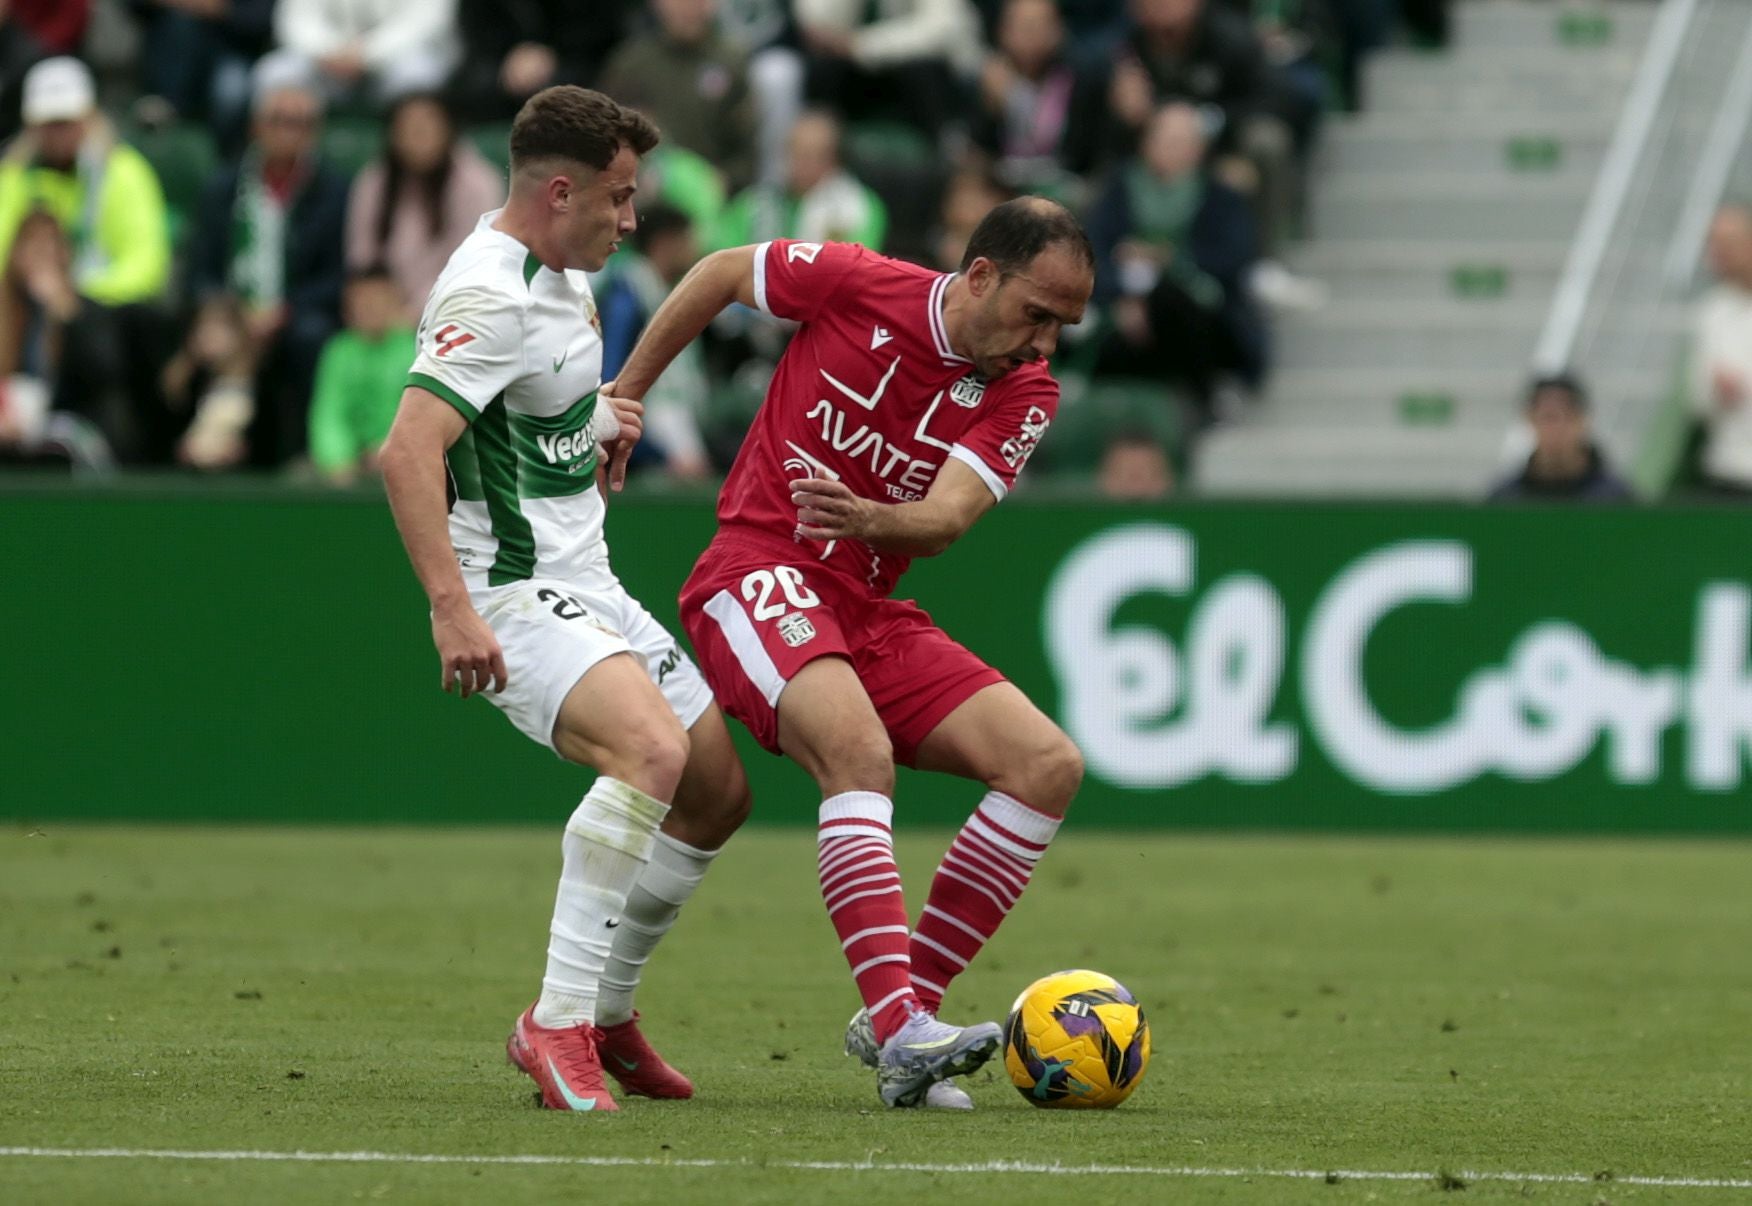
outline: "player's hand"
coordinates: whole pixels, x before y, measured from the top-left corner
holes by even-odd
[[[455,685],[462,698],[485,691],[490,682],[495,692],[503,691],[508,684],[508,675],[501,648],[491,629],[469,604],[465,602],[451,607],[435,610],[432,621],[434,641],[441,658],[443,691],[449,693]]]
[[[615,382],[609,382],[600,387],[599,404],[607,403],[619,424],[619,436],[607,445],[609,456],[607,471],[610,488],[617,492],[623,490],[628,460],[634,447],[642,436],[644,407],[640,400],[614,395]]]
[[[825,541],[860,537],[865,533],[868,512],[875,505],[854,495],[850,489],[841,482],[818,478],[804,478],[792,482],[792,501],[798,508],[798,533],[805,538]]]

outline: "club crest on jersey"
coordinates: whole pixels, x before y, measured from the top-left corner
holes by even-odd
[[[602,326],[598,309],[592,298],[586,297],[583,302],[587,320],[599,338],[602,333]]]
[[[953,384],[950,391],[950,398],[961,407],[971,409],[977,407],[983,399],[987,382],[982,378],[973,374],[969,374]]]
[[[777,628],[780,635],[789,647],[796,648],[814,639],[817,635],[817,631],[807,615],[800,612],[793,612],[784,616],[778,621]]]
[[[787,247],[787,263],[793,263],[800,259],[809,264],[813,264],[822,249],[822,244],[810,242],[794,242]]]

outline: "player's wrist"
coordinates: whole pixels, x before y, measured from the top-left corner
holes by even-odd
[[[435,618],[445,619],[452,618],[465,612],[473,613],[473,607],[465,590],[459,586],[429,592],[429,602]]]

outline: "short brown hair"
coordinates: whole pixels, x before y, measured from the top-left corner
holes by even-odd
[[[1061,245],[1082,264],[1093,270],[1095,257],[1088,237],[1071,211],[1059,203],[1035,196],[1022,196],[997,205],[979,222],[969,238],[960,267],[965,273],[977,257],[989,259],[1005,277],[1024,271],[1041,252],[1051,245]]]
[[[580,162],[599,171],[606,168],[624,145],[641,157],[656,146],[661,136],[653,123],[643,114],[621,105],[600,92],[572,85],[559,85],[538,92],[525,103],[514,120],[510,137],[510,154],[513,170],[541,159],[561,158]]]

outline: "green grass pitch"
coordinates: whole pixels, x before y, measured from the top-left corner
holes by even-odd
[[[557,831],[10,828],[0,833],[0,1149],[0,1201],[11,1203],[273,1201],[792,1203],[858,1201],[1324,1202],[1529,1200],[1569,1203],[1737,1200],[1752,1190],[1752,847],[1735,843],[1258,838],[1080,833],[1071,825],[996,942],[952,990],[947,1017],[998,1019],[1024,982],[1060,966],[1093,966],[1126,981],[1150,1012],[1156,1056],[1139,1093],[1115,1113],[1035,1111],[996,1072],[973,1078],[976,1113],[888,1112],[838,1048],[855,997],[815,889],[812,833],[752,830],[732,844],[654,962],[641,995],[649,1035],[700,1087],[691,1103],[628,1102],[619,1116],[567,1116],[534,1109],[531,1085],[503,1062],[503,1036],[538,984],[558,854]],[[439,1164],[95,1157],[93,1149],[431,1154],[464,1158]],[[916,905],[948,834],[902,832],[901,855]],[[994,1161],[1127,1167],[1129,1172],[964,1171]],[[1477,1173],[1580,1174],[1581,1183],[1479,1179]],[[537,1155],[628,1163],[510,1164],[481,1158]],[[1414,1174],[1405,1180],[1319,1177],[1325,1171]],[[1716,1185],[1636,1184],[1637,1176],[1714,1181]]]

